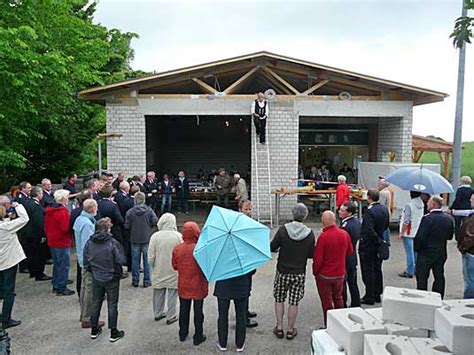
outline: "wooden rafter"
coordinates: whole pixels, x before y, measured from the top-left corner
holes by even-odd
[[[308,95],[320,88],[328,83],[329,83],[330,80],[322,80],[312,86],[302,93],[302,95]]]
[[[276,79],[291,91],[296,95],[298,95],[301,93],[295,88],[287,81],[271,69],[266,66],[264,66],[263,69],[272,76]]]
[[[288,89],[272,76],[265,71],[262,71],[263,77],[266,79],[273,85],[282,92],[287,95],[291,95],[293,93]]]
[[[241,85],[251,76],[257,71],[258,71],[260,67],[258,65],[250,70],[234,82],[230,85],[223,91],[227,94],[231,94]]]
[[[211,94],[216,94],[218,91],[203,81],[197,78],[193,78],[191,79],[208,93]]]
[[[419,151],[418,150],[414,150],[413,153],[412,158],[414,163],[418,163],[422,156],[424,152],[423,150]]]

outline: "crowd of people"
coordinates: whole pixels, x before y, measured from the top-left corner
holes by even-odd
[[[153,287],[152,303],[155,322],[166,319],[168,325],[179,321],[179,341],[185,341],[189,334],[190,310],[193,305],[194,328],[193,343],[198,345],[205,341],[203,303],[208,294],[208,282],[192,254],[201,233],[196,221],[186,221],[179,233],[175,215],[169,212],[172,194],[176,193],[180,212],[187,212],[186,202],[189,184],[183,171],[173,181],[166,175],[159,183],[152,171],[145,175],[132,177],[128,182],[122,173],[114,179],[107,175],[89,181],[85,190],[76,188],[77,176],[71,173],[62,188],[52,192],[52,182],[44,178],[39,187],[23,181],[16,196],[0,195],[0,294],[3,299],[2,324],[4,328],[20,325],[12,316],[17,268],[37,281],[52,281],[52,293],[61,296],[79,295],[81,328],[90,329],[92,340],[99,336],[105,323],[99,319],[102,305],[106,298],[111,342],[121,339],[125,333],[118,328],[118,309],[120,281],[128,277],[125,267],[132,273],[131,286]],[[340,175],[337,191],[337,214],[327,210],[321,215],[322,229],[318,236],[304,223],[308,213],[307,207],[300,202],[292,208],[293,220],[278,228],[270,243],[270,250],[278,254],[273,289],[275,308],[275,325],[273,332],[277,338],[294,339],[298,333],[296,326],[299,302],[304,298],[307,260],[312,258],[312,271],[322,306],[325,325],[327,312],[332,309],[380,303],[383,290],[382,263],[389,258],[390,236],[389,230],[390,214],[393,210],[393,192],[385,179],[381,178],[377,187],[367,191],[368,207],[361,222],[356,215],[357,206],[349,199],[345,175]],[[442,209],[445,200],[439,196],[425,196],[411,191],[411,200],[404,208],[399,235],[406,251],[407,266],[401,277],[416,277],[417,289],[427,290],[430,272],[434,277],[432,290],[445,296],[444,265],[447,259],[447,243],[455,234],[462,255],[466,298],[474,297],[474,217],[472,213],[473,197],[470,178],[464,177],[449,214]],[[227,351],[229,321],[228,314],[231,300],[234,304],[236,314],[235,343],[238,353],[245,349],[246,327],[257,327],[256,314],[248,309],[254,271],[248,274],[216,282],[213,295],[217,297],[218,312],[216,348]],[[252,208],[243,179],[234,174],[234,183],[240,211],[251,218]],[[215,180],[219,204],[227,205],[226,196],[232,185],[232,180],[222,168]],[[76,292],[68,288],[71,250],[75,244],[77,264]],[[365,293],[361,298],[357,279],[358,260],[360,264]],[[45,264],[51,256],[53,265],[52,277],[45,274]],[[156,210],[158,197],[162,193],[160,214]],[[284,323],[285,304],[288,303],[286,328]],[[455,221],[451,215],[464,217]],[[179,297],[179,313],[176,306]]]

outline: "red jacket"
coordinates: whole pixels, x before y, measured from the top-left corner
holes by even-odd
[[[193,255],[193,252],[200,234],[200,230],[198,226],[195,222],[186,222],[183,226],[182,234],[184,243],[177,245],[174,249],[172,255],[172,265],[174,269],[178,271],[178,293],[180,298],[202,300],[208,295],[208,282],[196,261]]]
[[[348,185],[344,183],[340,183],[337,187],[336,192],[336,207],[338,208],[350,199],[350,193]]]
[[[57,203],[46,208],[45,217],[45,230],[47,241],[48,246],[52,248],[70,248],[72,245],[72,237],[69,226],[70,220],[70,215],[66,207]]]
[[[316,276],[320,275],[326,277],[344,277],[346,272],[346,256],[353,254],[353,249],[350,236],[346,231],[333,225],[331,225],[324,228],[318,239],[314,250],[313,261],[313,275]]]

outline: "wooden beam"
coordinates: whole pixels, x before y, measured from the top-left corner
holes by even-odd
[[[330,80],[324,80],[320,81],[312,86],[302,93],[302,95],[308,95],[320,88],[328,83],[329,83]]]
[[[353,86],[359,88],[365,89],[370,91],[381,92],[383,88],[373,85],[375,84],[369,84],[363,83],[358,80],[350,80],[338,77],[333,75],[324,74],[321,76],[332,81],[341,83],[346,85]]]
[[[286,87],[295,94],[298,95],[301,93],[288,82],[286,80],[276,73],[271,69],[265,66],[263,67],[264,71],[265,71],[271,75]]]
[[[264,71],[262,71],[263,76],[273,85],[278,89],[282,91],[284,94],[291,95],[292,93],[291,91],[284,86],[272,76],[266,72]]]
[[[414,163],[418,163],[422,156],[424,152],[423,150],[413,150],[413,156],[412,154],[413,160]]]
[[[223,91],[227,94],[231,94],[242,84],[261,67],[257,66],[250,70],[234,82],[230,85]]]
[[[218,91],[203,81],[197,78],[192,78],[193,81],[210,94],[216,94]]]
[[[139,94],[137,99],[192,99],[207,98],[209,94],[197,93],[193,94]],[[320,101],[340,101],[340,98],[336,95],[318,95],[300,96],[281,94],[277,94],[278,98],[285,100],[297,100]],[[231,99],[235,99],[237,100],[242,99],[249,100],[255,99],[255,94],[232,94],[234,95],[215,96],[214,100]],[[380,101],[380,96],[352,96],[352,101]]]

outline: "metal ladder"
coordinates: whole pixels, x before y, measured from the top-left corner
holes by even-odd
[[[254,143],[255,165],[255,177],[256,185],[254,191],[256,192],[257,206],[257,220],[262,223],[270,223],[270,227],[273,228],[272,194],[271,196],[271,174],[270,163],[269,142],[268,127],[265,128],[267,129],[266,136],[267,140],[265,145],[260,144],[255,128],[254,124],[252,124],[254,132],[255,141]],[[264,219],[260,217],[260,199],[259,182],[260,180],[259,175],[260,175],[258,158],[259,152],[263,154],[266,161],[266,165],[264,161],[262,166],[266,166],[267,171],[265,175],[267,179],[268,185],[268,190],[267,192],[269,204],[269,219]]]

